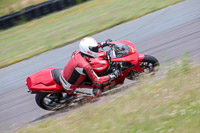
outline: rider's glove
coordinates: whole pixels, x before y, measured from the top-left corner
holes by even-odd
[[[110,82],[114,80],[116,78],[120,76],[120,71],[115,69],[113,69],[113,73],[109,74],[110,81],[109,79]]]
[[[102,42],[100,43],[101,47],[109,46],[108,42],[113,42],[111,41],[113,40],[109,39],[104,42]]]

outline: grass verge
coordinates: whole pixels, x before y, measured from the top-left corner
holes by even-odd
[[[46,0],[1,0],[0,3],[0,17],[6,15],[10,13],[16,12],[24,8],[29,6],[36,5],[45,1],[48,1]]]
[[[56,13],[47,16],[40,19],[36,20],[30,22],[4,31],[0,31],[0,54],[1,52],[0,61],[0,68],[4,67],[9,65],[31,57],[42,53],[43,52],[62,46],[86,36],[96,33],[127,21],[134,19],[163,8],[181,1],[183,0],[153,0],[149,1],[143,0],[93,0],[76,6],[66,10]]]
[[[100,133],[104,132],[111,133],[164,133],[168,132],[173,133],[196,133],[200,131],[200,85],[200,66],[198,66],[191,68],[185,63],[182,65],[177,65],[171,69],[168,73],[166,78],[155,82],[154,83],[145,81],[145,84],[138,88],[134,90],[130,90],[126,93],[104,104],[94,106],[72,114],[56,120],[51,119],[45,120],[34,126],[18,131],[21,133],[63,133],[67,132],[80,133],[87,133],[91,132]]]

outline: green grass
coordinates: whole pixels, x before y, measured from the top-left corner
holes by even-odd
[[[0,31],[0,68],[4,67],[17,62],[31,57],[42,53],[43,52],[62,46],[86,36],[93,34],[112,27],[121,23],[134,19],[163,8],[181,1],[183,0],[153,0],[149,1],[145,0],[93,0],[63,11],[49,15],[40,19],[36,20],[30,22],[4,31]],[[102,39],[98,41],[103,41]]]
[[[0,16],[3,16],[8,14],[11,13],[18,11],[24,8],[29,6],[36,5],[39,3],[41,3],[45,1],[48,1],[46,0],[0,0]]]
[[[200,65],[193,68],[187,67],[183,64],[170,69],[168,76],[164,79],[152,82],[144,81],[143,85],[136,89],[129,88],[129,91],[122,95],[114,94],[117,96],[111,100],[106,100],[105,104],[96,105],[71,114],[63,117],[56,120],[50,119],[40,122],[36,125],[28,128],[20,130],[19,133],[63,133],[67,132],[72,133],[103,133],[101,132],[110,133],[178,133],[199,133],[200,129],[200,69]],[[171,71],[175,72],[176,76],[172,75]]]

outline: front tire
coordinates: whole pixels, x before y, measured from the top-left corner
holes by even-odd
[[[149,55],[145,55],[144,59],[140,62],[140,66],[144,73],[147,74],[153,75],[158,72],[159,68],[160,65],[158,60],[154,57]]]
[[[149,55],[145,55],[143,60],[140,62],[140,66],[143,71],[144,74],[150,75],[154,75],[159,69],[159,61],[154,57]],[[127,76],[126,78],[130,80],[138,80],[141,74],[141,73],[137,71],[131,70]]]

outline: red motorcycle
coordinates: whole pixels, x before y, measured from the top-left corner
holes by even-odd
[[[90,85],[91,87],[95,87],[101,89],[103,93],[111,89],[117,85],[123,84],[125,79],[135,80],[142,72],[147,73],[152,75],[156,73],[159,68],[159,64],[158,60],[154,57],[149,55],[138,54],[138,53],[133,43],[124,40],[109,42],[109,47],[105,47],[104,49],[99,51],[97,58],[91,58],[89,62],[95,72],[99,76],[107,75],[116,69],[121,69],[121,75],[113,81],[104,85],[98,86],[92,83],[92,80],[87,77],[82,84],[85,85]],[[27,78],[27,83],[28,91],[33,94],[36,94],[35,99],[38,106],[46,110],[57,110],[70,105],[71,104],[82,101],[84,99],[88,99],[89,96],[79,89],[78,91],[75,91],[73,95],[69,97],[64,90],[61,85],[59,81],[59,76],[62,70],[62,69],[54,67],[50,67],[35,73]]]

